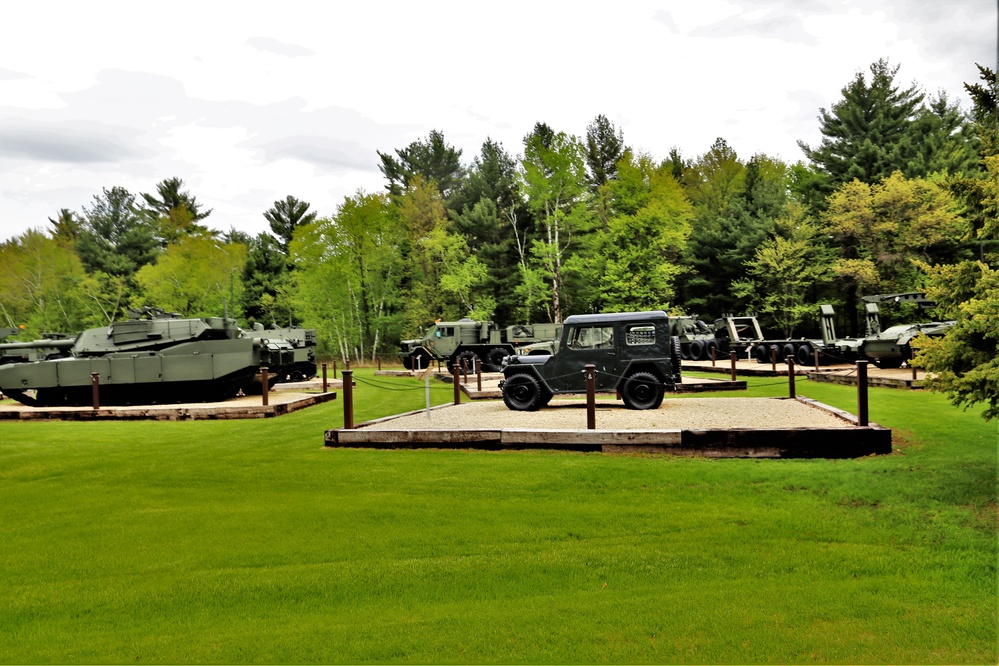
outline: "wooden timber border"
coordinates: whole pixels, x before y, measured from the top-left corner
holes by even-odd
[[[99,407],[96,411],[90,407],[60,407],[56,408],[30,407],[21,405],[7,406],[0,410],[0,420],[58,420],[81,421],[104,420],[154,420],[161,421],[216,420],[259,418],[272,418],[336,399],[336,393],[332,392],[303,395],[284,402],[274,402],[274,392],[269,405],[260,405],[260,396],[249,396],[253,399],[241,399],[219,403],[172,405]]]
[[[325,446],[333,448],[522,450],[531,449],[586,451],[613,453],[651,453],[714,458],[736,457],[745,458],[849,458],[891,453],[891,431],[876,424],[859,426],[855,416],[807,398],[797,398],[798,402],[823,410],[854,425],[849,428],[806,428],[772,429],[761,428],[632,430],[544,429],[490,428],[451,430],[409,429],[384,429],[385,424],[398,417],[422,413],[423,410],[363,423],[352,429],[333,429],[325,432]],[[379,423],[379,429],[364,428]],[[444,405],[432,409],[449,407]]]

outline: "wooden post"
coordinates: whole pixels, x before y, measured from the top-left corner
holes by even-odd
[[[335,359],[333,362],[333,380],[337,379],[337,363]]]
[[[789,387],[789,397],[793,399],[796,398],[795,377],[795,362],[793,356],[789,355],[786,359],[788,367]]]
[[[819,368],[819,351],[817,348],[813,348],[814,363],[814,367],[817,372]]]
[[[868,398],[867,369],[868,361],[864,360],[857,360],[857,367],[858,395],[858,426],[868,426]]]
[[[731,380],[736,382],[737,376],[737,352],[733,350],[730,352],[731,368]]]
[[[468,358],[461,358],[462,374],[463,379],[462,383],[467,386],[468,370]]]
[[[323,362],[321,365],[322,371],[322,391],[324,394],[327,393],[328,388],[327,369],[327,363]]]
[[[482,374],[481,363],[476,364],[477,368],[476,377],[477,375],[477,391],[481,393],[482,389]]]
[[[454,364],[452,367],[453,391],[453,399],[454,405],[460,405],[460,371],[458,365]]]
[[[716,347],[712,347],[711,350],[711,357],[712,367],[716,367],[716,351],[717,351]]]
[[[913,365],[911,365],[911,360],[910,362],[910,366],[912,370],[912,379],[914,383],[917,379],[917,368]]]
[[[100,381],[100,372],[91,372],[92,390],[92,406],[93,410],[98,410],[100,407],[99,389]]]
[[[352,392],[353,387],[352,374],[352,370],[346,369],[343,372],[344,410],[344,429],[354,429],[353,399]]]
[[[586,364],[584,367],[584,373],[586,385],[586,399],[587,421],[587,429],[591,430],[595,429],[595,364]]]
[[[771,359],[772,363],[772,372],[776,373],[777,350],[775,345],[771,345],[770,352]]]
[[[380,371],[381,371],[381,358],[379,355],[377,358],[377,370]]]
[[[261,377],[261,384],[262,406],[268,406],[269,403],[268,388],[269,379],[268,374],[268,368],[265,364],[260,367]]]

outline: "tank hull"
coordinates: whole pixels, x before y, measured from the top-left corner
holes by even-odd
[[[159,404],[224,400],[233,397],[252,383],[261,363],[261,347],[248,337],[225,340],[205,340],[180,344],[159,351],[141,352],[114,352],[97,357],[76,357],[0,366],[0,391],[24,404],[35,406],[58,406],[91,405],[93,401],[93,372],[99,378],[99,400],[101,405]]]

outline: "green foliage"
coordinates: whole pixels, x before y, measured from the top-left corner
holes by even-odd
[[[482,287],[482,296],[488,295],[495,303],[495,320],[502,322],[512,322],[521,304],[514,293],[519,281],[518,272],[509,269],[520,261],[517,250],[517,227],[518,209],[522,212],[523,204],[518,187],[517,162],[497,143],[487,140],[482,147],[481,155],[475,157],[461,186],[452,197],[451,204],[455,230],[464,236],[470,251],[487,270]]]
[[[607,183],[609,205],[612,215],[606,228],[596,232],[594,243],[602,265],[596,267],[592,261],[587,268],[603,276],[594,282],[597,300],[595,309],[609,311],[664,309],[675,296],[674,282],[683,269],[680,263],[690,230],[693,209],[667,165],[656,166],[651,157],[643,155],[636,158],[627,150],[615,169],[616,179]]]
[[[935,374],[925,382],[932,389],[945,392],[954,404],[968,406],[985,405],[982,415],[987,421],[999,417],[999,272],[980,262],[963,262],[955,265],[922,266],[930,277],[930,286],[927,291],[927,297],[936,302],[938,312],[942,318],[956,322],[942,338],[921,338],[913,343],[920,349],[915,364]]]
[[[181,191],[183,180],[179,178],[171,178],[157,184],[157,195],[143,193],[142,197],[145,202],[142,212],[153,224],[157,235],[163,245],[173,244],[188,235],[209,236],[215,235],[208,228],[197,223],[211,215],[211,210],[203,211],[197,200],[186,191]]]
[[[4,276],[0,283],[0,315],[4,327],[25,326],[23,340],[37,338],[46,333],[75,334],[82,326],[85,308],[79,286],[85,275],[81,262],[68,247],[68,240],[59,240],[48,237],[38,230],[29,230],[20,236],[0,244],[0,263],[3,267]]]
[[[425,141],[414,141],[408,147],[395,150],[398,159],[386,153],[378,152],[381,162],[379,168],[388,181],[386,188],[395,198],[401,196],[414,178],[419,177],[424,181],[433,181],[444,198],[448,199],[458,187],[464,171],[460,161],[462,151],[447,144],[441,131],[432,130]]]
[[[291,258],[294,265],[295,305],[307,326],[316,328],[320,354],[334,354],[342,360],[363,360],[379,353],[388,340],[397,340],[400,330],[396,312],[403,298],[399,286],[405,267],[401,261],[400,246],[403,234],[397,219],[390,212],[386,196],[358,193],[354,196],[345,198],[334,217],[299,227],[291,244]]]
[[[273,207],[264,213],[264,217],[268,222],[273,235],[278,239],[282,253],[287,255],[289,251],[289,245],[297,228],[314,222],[318,215],[314,212],[309,212],[310,203],[298,200],[295,196],[288,195],[285,199],[275,201]]]
[[[820,109],[820,129],[824,138],[815,149],[800,141],[799,145],[807,157],[829,176],[828,185],[834,188],[856,179],[869,184],[882,180],[898,170],[909,176],[909,164],[918,154],[919,150],[910,131],[924,97],[915,84],[901,90],[895,81],[899,66],[892,67],[883,58],[870,66],[870,82],[863,72],[858,72],[850,83],[842,89],[843,99],[833,105],[829,111]]]
[[[828,209],[824,217],[826,232],[834,236],[841,248],[841,259],[832,267],[844,280],[864,290],[898,292],[918,290],[921,278],[912,260],[932,261],[952,256],[964,227],[957,204],[946,188],[935,181],[917,178],[909,179],[896,172],[873,186],[857,180],[842,185],[830,196]]]
[[[190,317],[221,316],[226,309],[225,303],[230,303],[229,316],[236,316],[235,304],[239,302],[242,286],[239,276],[246,261],[247,247],[240,244],[224,244],[213,238],[193,235],[184,237],[167,247],[155,264],[146,265],[136,274],[136,279],[143,291],[148,304]]]
[[[102,196],[94,196],[91,208],[84,207],[82,215],[82,226],[76,240],[76,251],[88,272],[100,272],[129,279],[143,266],[154,261],[157,255],[157,243],[153,224],[140,212],[135,203],[135,197],[122,187],[114,187],[109,190],[105,188]]]
[[[591,190],[595,191],[608,182],[616,178],[618,161],[624,156],[625,147],[623,139],[623,132],[615,127],[604,115],[600,114],[587,126],[586,137],[586,153],[587,179]]]
[[[565,280],[563,265],[570,252],[574,234],[586,231],[591,220],[582,202],[585,189],[585,164],[583,147],[577,138],[554,130],[542,123],[537,123],[533,132],[524,138],[523,185],[529,208],[537,220],[540,228],[540,237],[531,241],[530,254],[533,261],[532,269],[541,271],[550,289],[550,300],[548,310],[550,321],[559,322],[563,319]]]
[[[733,283],[733,289],[737,295],[747,298],[757,311],[770,316],[781,329],[785,338],[793,337],[794,329],[801,323],[814,315],[815,306],[808,302],[807,295],[829,277],[829,266],[820,228],[806,213],[804,207],[799,204],[790,204],[784,217],[776,220],[774,235],[759,246],[753,259],[746,263],[747,279]]]
[[[283,287],[287,287],[292,279],[289,268],[289,257],[282,251],[281,242],[269,234],[261,233],[247,244],[248,252],[241,273],[241,280],[243,287],[239,301],[241,305],[242,314],[249,323],[286,323],[294,319],[294,307],[288,298],[278,296]]]

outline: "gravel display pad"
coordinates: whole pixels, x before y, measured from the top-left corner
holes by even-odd
[[[668,399],[656,410],[629,410],[616,400],[597,399],[594,429],[586,429],[587,413],[585,399],[556,399],[537,412],[510,411],[502,401],[481,401],[444,406],[364,423],[353,429],[328,430],[324,436],[328,447],[396,448],[553,449],[615,453],[663,453],[682,456],[796,458],[811,457],[842,458],[891,453],[891,431],[874,424],[859,426],[854,416],[806,398],[700,398]]]
[[[658,410],[629,410],[618,401],[597,400],[595,426],[602,430],[623,430],[684,429],[693,430],[747,428],[785,429],[798,428],[850,428],[854,425],[828,411],[796,400],[769,398],[685,398],[665,401]],[[547,407],[535,412],[521,412],[508,409],[502,401],[480,401],[436,408],[429,411],[384,419],[362,426],[367,430],[427,429],[440,430],[505,429],[586,429],[585,401],[578,399],[554,399]]]

